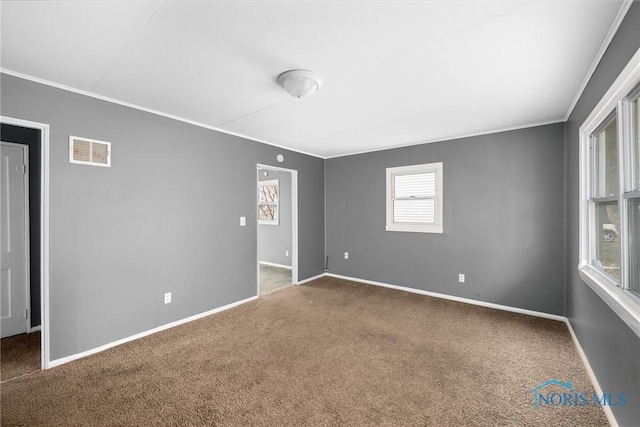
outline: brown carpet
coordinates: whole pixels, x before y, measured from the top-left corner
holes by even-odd
[[[40,370],[41,364],[40,339],[40,331],[27,334],[22,334],[6,338],[0,340],[0,381],[6,381],[34,371]]]
[[[6,425],[177,425],[359,426],[364,425],[490,425],[591,426],[607,424],[603,411],[597,407],[534,407],[530,389],[550,379],[572,380],[574,389],[586,393],[594,392],[564,323],[557,322],[324,277],[307,285],[288,288],[224,312],[167,330],[46,371],[40,371],[2,384],[1,403],[2,422]]]

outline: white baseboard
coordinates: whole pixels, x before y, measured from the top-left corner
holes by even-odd
[[[37,325],[39,326],[32,327],[26,332],[30,333],[37,332],[41,331],[41,325]]]
[[[265,261],[259,261],[259,264],[264,265],[282,268],[288,269],[292,270],[292,266],[289,266],[281,264],[273,263]]]
[[[538,317],[561,321],[567,325],[568,329],[595,391],[599,395],[603,394],[602,390],[585,354],[575,334],[568,318],[547,313],[496,304],[443,294],[406,287],[394,285],[330,273],[326,273],[320,276],[332,277],[352,281],[404,291],[439,298],[470,304]],[[602,407],[611,426],[617,427],[618,424],[613,414],[611,407],[606,405]]]
[[[565,322],[567,317],[537,311],[508,306],[471,299],[444,294],[428,291],[407,287],[394,285],[385,283],[334,274],[326,272],[326,276],[378,286],[434,297],[469,304],[527,315]]]
[[[566,318],[566,323],[575,346],[581,358],[586,371],[590,379],[596,393],[600,396],[602,396],[603,392],[586,356],[571,325],[569,320]],[[606,416],[609,423],[612,427],[616,427],[619,425],[617,422],[610,406],[606,405],[601,406],[604,411]]]
[[[64,364],[108,349],[158,332],[168,329],[205,317],[224,311],[245,303],[249,302],[258,298],[258,296],[255,296],[242,300],[183,319],[176,321],[127,337],[98,347],[79,353],[54,360],[49,363],[50,368]]]
[[[522,314],[538,317],[561,321],[566,324],[578,352],[596,393],[602,396],[602,390],[583,350],[568,319],[563,316],[491,303],[412,288],[330,273],[324,273],[303,280],[297,283],[299,285],[307,283],[323,277],[330,277],[398,290],[474,305]],[[259,296],[255,296],[180,320],[113,342],[76,354],[51,361],[49,365],[50,368],[64,364],[105,350],[161,331],[227,310],[242,304],[255,300]],[[602,407],[611,426],[617,427],[618,424],[609,405]],[[31,327],[31,333],[40,330],[41,326]]]
[[[295,284],[297,285],[301,285],[315,280],[326,276],[326,274],[324,273],[302,280]]]

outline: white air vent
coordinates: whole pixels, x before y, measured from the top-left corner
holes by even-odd
[[[69,161],[72,163],[106,167],[110,167],[111,163],[111,143],[109,142],[102,141],[79,137],[70,136],[69,145]]]

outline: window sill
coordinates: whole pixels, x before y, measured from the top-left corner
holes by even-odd
[[[624,290],[613,284],[604,274],[590,266],[585,264],[581,264],[578,269],[579,274],[581,278],[632,330],[636,335],[640,337],[640,300],[636,298],[628,291]]]
[[[405,224],[397,224],[386,224],[386,231],[407,232],[428,233],[432,233],[443,234],[444,231],[442,226],[427,225]]]

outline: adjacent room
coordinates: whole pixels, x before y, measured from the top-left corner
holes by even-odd
[[[521,425],[640,426],[640,3],[628,0],[488,1],[146,1],[0,1],[0,425],[350,425]]]
[[[298,228],[293,226],[294,215],[293,200],[292,195],[298,193],[292,186],[292,171],[258,166],[258,223],[259,279],[259,295],[265,295],[280,290],[292,285],[293,264],[292,243],[294,236],[293,230]]]

